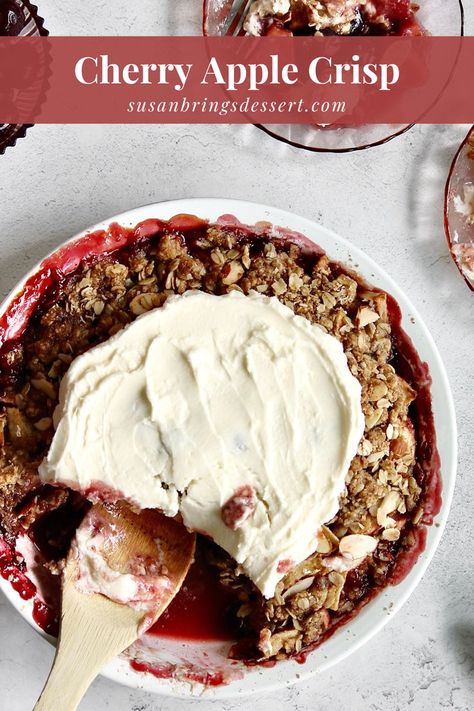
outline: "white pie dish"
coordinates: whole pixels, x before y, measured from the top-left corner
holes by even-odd
[[[222,214],[233,214],[244,223],[251,224],[264,220],[303,233],[327,251],[330,257],[346,264],[357,264],[357,271],[369,281],[391,293],[399,303],[403,316],[404,329],[412,339],[422,359],[429,364],[433,382],[432,395],[438,447],[442,465],[443,501],[435,526],[429,527],[426,546],[417,563],[401,584],[386,589],[373,600],[350,622],[341,628],[319,648],[312,652],[304,665],[291,661],[280,662],[272,668],[252,667],[246,669],[243,678],[228,685],[205,688],[204,696],[209,699],[226,698],[254,692],[264,692],[305,679],[332,666],[367,642],[400,608],[416,587],[435,552],[447,519],[454,487],[457,452],[456,425],[451,393],[444,368],[432,338],[408,299],[385,272],[371,259],[347,241],[307,219],[301,218],[282,210],[253,203],[219,199],[183,199],[138,208],[110,218],[82,233],[105,228],[114,221],[129,227],[150,217],[165,219],[179,213],[191,213],[214,221]],[[108,665],[104,672],[105,676],[122,684],[166,695],[188,697],[196,693],[202,694],[202,686],[172,680],[158,679],[148,674],[134,672],[126,659],[119,658]],[[165,641],[161,639],[160,644],[163,656],[169,660],[191,655],[195,661],[207,655],[222,656],[223,643],[189,643],[183,652],[183,642]],[[44,636],[44,632],[33,622],[30,602],[24,602],[6,580],[0,579],[0,588],[26,620]],[[38,270],[38,265],[20,282],[1,307],[2,313],[28,278]]]

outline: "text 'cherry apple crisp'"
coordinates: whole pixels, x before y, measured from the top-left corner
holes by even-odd
[[[387,585],[403,578],[423,548],[427,528],[440,507],[440,476],[431,408],[429,374],[400,325],[400,313],[393,299],[323,253],[303,236],[264,224],[248,228],[229,216],[211,224],[191,216],[178,216],[167,222],[150,219],[130,230],[117,225],[86,236],[47,259],[0,320],[0,571],[26,599],[33,598],[35,619],[53,633],[57,621],[60,572],[76,530],[94,499],[115,500],[128,495],[134,504],[165,507],[170,514],[178,510],[190,525],[214,536],[219,545],[199,535],[195,565],[183,587],[162,618],[155,634],[186,634],[186,630],[219,608],[224,617],[213,620],[213,631],[225,622],[235,643],[230,655],[253,663],[302,655],[325,639]],[[81,471],[83,464],[90,463],[94,431],[76,441],[88,444],[75,449],[77,478],[59,487],[42,481],[37,470],[50,451],[44,473],[61,450],[61,416],[54,442],[53,412],[67,413],[66,392],[76,397],[80,383],[99,406],[110,357],[122,365],[113,369],[119,387],[107,391],[108,410],[89,411],[101,448],[105,447],[103,423],[119,427],[124,439],[109,452],[100,448],[100,472]],[[227,322],[209,353],[174,342],[132,336],[148,329],[178,335],[192,324],[178,319],[179,304],[191,310],[193,303],[203,316],[201,337],[211,339],[212,308],[223,323],[228,303],[239,310],[242,330]],[[326,478],[327,491],[317,493],[311,476],[338,466],[337,484]],[[313,360],[304,358],[295,335],[309,352],[323,341],[332,344]],[[106,462],[114,462],[120,478],[103,481]],[[324,437],[327,465],[321,465],[315,433]],[[203,510],[212,501],[211,525],[198,526]],[[160,370],[172,375],[169,392],[159,386]],[[141,448],[128,450],[134,431],[140,434]],[[145,479],[133,480],[141,456]],[[118,345],[130,339],[127,357],[119,355]],[[238,357],[250,363],[254,353],[256,366],[246,372]],[[195,580],[210,581],[199,598]],[[287,349],[292,353],[293,368],[279,355]],[[34,585],[28,577],[32,568],[42,571]],[[146,342],[143,364],[138,369],[140,344]],[[270,327],[258,335],[254,327],[259,320]],[[236,372],[243,390],[232,392]],[[330,430],[336,422],[340,451]],[[147,484],[152,472],[158,474],[153,489]],[[362,408],[363,422],[359,431],[357,406]],[[107,353],[103,369],[94,359]],[[284,399],[304,389],[304,398]],[[277,420],[280,413],[291,413],[287,422]],[[335,385],[341,376],[346,386],[340,391]],[[76,377],[84,364],[87,378]],[[170,366],[177,358],[180,376]],[[253,539],[263,530],[265,543]]]
[[[321,527],[337,513],[339,499],[345,489],[345,478],[363,432],[360,383],[351,374],[340,342],[272,297],[251,291],[247,297],[237,291],[219,296],[194,290],[169,298],[164,306],[143,315],[109,340],[87,351],[73,362],[62,381],[55,416],[56,432],[49,452],[39,471],[44,482],[60,482],[85,492],[97,481],[141,508],[158,508],[171,517],[180,512],[186,527],[206,534],[228,552],[267,598],[272,598],[277,583],[289,570],[316,550]],[[254,498],[241,513],[244,503],[239,495],[246,487]],[[229,522],[230,501],[234,501],[237,517]]]

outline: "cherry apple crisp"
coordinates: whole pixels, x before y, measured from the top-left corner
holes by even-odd
[[[255,36],[270,35],[338,35],[342,36],[353,35],[421,35],[423,31],[416,19],[417,5],[407,0],[253,0],[244,22],[244,29],[247,34]]]
[[[361,382],[365,432],[346,479],[347,487],[336,516],[323,527],[315,554],[285,574],[272,599],[265,599],[229,556],[205,538],[199,537],[198,560],[213,568],[229,599],[227,615],[232,617],[235,642],[231,655],[250,661],[274,660],[301,654],[321,642],[386,585],[401,578],[423,547],[424,524],[430,524],[438,506],[437,460],[429,396],[429,376],[400,327],[397,305],[386,293],[368,286],[357,276],[296,235],[265,226],[246,228],[235,220],[210,224],[191,218],[171,222],[148,221],[131,231],[114,226],[116,234],[134,236],[116,249],[82,258],[66,276],[57,265],[45,271],[43,290],[15,338],[5,340],[0,351],[1,376],[0,523],[4,541],[14,548],[17,537],[27,534],[41,552],[43,570],[57,579],[72,536],[90,503],[78,492],[42,484],[36,471],[53,438],[52,414],[58,400],[58,385],[73,358],[105,340],[143,313],[162,306],[170,295],[196,289],[219,295],[233,290],[271,295],[342,342],[351,372]]]

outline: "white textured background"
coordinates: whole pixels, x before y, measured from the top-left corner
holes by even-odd
[[[106,217],[141,204],[180,197],[216,196],[248,199],[282,207],[315,220],[350,239],[378,261],[410,295],[432,333],[448,370],[457,410],[460,452],[457,489],[447,529],[434,559],[420,586],[405,607],[370,644],[323,676],[275,694],[227,702],[175,701],[135,692],[99,678],[80,707],[85,711],[187,711],[193,704],[203,711],[252,707],[257,711],[309,710],[328,711],[471,711],[474,707],[474,640],[473,413],[474,299],[453,265],[447,251],[442,222],[442,196],[449,163],[467,128],[458,126],[417,127],[382,147],[347,155],[316,155],[283,146],[251,126],[113,126],[37,126],[0,160],[0,296],[5,295],[31,266],[65,238]],[[109,0],[37,0],[51,34],[177,34],[198,32],[197,9],[201,0]],[[50,668],[53,650],[0,598],[0,711],[27,711],[32,708]],[[467,0],[466,34],[474,35],[474,6]],[[183,9],[195,5],[194,15],[187,19]]]

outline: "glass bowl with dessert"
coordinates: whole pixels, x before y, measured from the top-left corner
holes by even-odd
[[[474,291],[474,127],[471,127],[466,137],[460,146],[453,160],[447,180],[445,192],[445,229],[450,251],[455,263],[470,289]]]
[[[44,20],[38,13],[38,8],[28,0],[4,0],[0,8],[0,37],[33,37],[46,36],[50,33],[44,26]],[[43,99],[45,81],[44,76],[44,58],[41,54],[38,58],[39,72],[38,76],[28,76],[29,84],[28,88],[12,86],[9,99],[16,102],[21,101],[33,106]],[[33,125],[5,124],[0,123],[0,155],[2,155],[8,147],[13,147],[18,139],[25,137],[27,130]],[[8,77],[0,75],[4,91]]]
[[[407,0],[253,0],[242,4],[244,12],[238,27],[241,36],[282,36],[347,37],[420,36],[426,35],[441,36],[463,36],[464,16],[462,0],[421,0],[418,4]],[[412,124],[383,124],[344,126],[333,124],[264,124],[258,126],[274,138],[299,148],[320,152],[345,152],[362,149],[382,144],[411,128]],[[203,13],[203,34],[211,36],[234,32],[236,22],[229,24],[228,18],[235,4],[233,0],[204,0]]]

